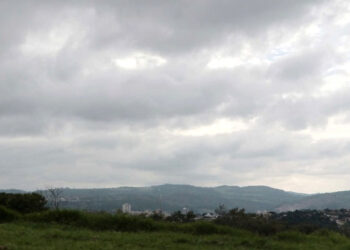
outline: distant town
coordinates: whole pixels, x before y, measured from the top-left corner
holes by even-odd
[[[319,220],[321,222],[320,218],[323,218],[329,221],[334,223],[340,227],[350,222],[350,209],[344,209],[336,210],[326,209],[324,210],[300,210],[284,212],[279,213],[267,211],[257,211],[255,215],[266,219],[270,218],[284,220],[290,217],[294,217],[294,219],[299,220],[311,219],[313,218]],[[146,217],[150,217],[156,215],[160,215],[164,218],[167,218],[173,215],[171,213],[165,212],[159,209],[152,211],[153,210],[136,211],[132,210],[132,205],[129,203],[124,203],[121,208],[121,212],[126,214],[135,215],[143,215]],[[208,212],[200,214],[194,214],[194,220],[213,220],[217,219],[221,215],[215,211],[213,212]],[[173,213],[180,213],[185,216],[187,214],[192,211],[185,207],[183,209]]]
[[[172,214],[168,212],[163,211],[159,209],[157,209],[153,211],[152,210],[136,211],[132,210],[132,207],[130,203],[124,203],[121,208],[121,212],[132,215],[143,215],[147,217],[150,217],[154,215],[160,215],[165,219],[171,216]],[[197,220],[202,220],[200,219],[209,220],[213,220],[217,218],[218,216],[219,215],[214,212],[205,212],[207,213],[199,214],[194,214],[195,217],[192,219]],[[185,207],[180,210],[173,213],[180,213],[185,216],[186,215],[190,213],[194,213],[192,211]]]

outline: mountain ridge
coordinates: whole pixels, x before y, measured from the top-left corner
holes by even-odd
[[[289,202],[294,202],[303,197],[305,194],[296,194],[273,188],[266,186],[248,186],[244,187],[223,185],[215,187],[199,187],[191,185],[167,184],[144,187],[126,187],[91,189],[73,189],[67,188],[62,190],[65,201],[62,205],[68,208],[75,208],[89,210],[101,210],[112,211],[122,207],[122,203],[131,203],[133,210],[153,210],[160,209],[170,212],[181,209],[185,207],[198,212],[205,212],[212,211],[223,203],[228,209],[236,207],[243,208],[250,212],[255,212],[259,210],[273,210],[277,207]]]
[[[133,210],[153,210],[160,209],[170,212],[181,209],[185,207],[193,210],[197,212],[206,212],[215,210],[220,204],[224,204],[228,210],[236,207],[245,209],[249,212],[265,211],[272,211],[281,212],[306,209],[333,209],[350,208],[350,191],[343,191],[312,194],[296,193],[263,185],[247,186],[235,186],[223,185],[212,187],[201,187],[185,184],[164,184],[160,185],[137,187],[128,186],[105,188],[62,188],[63,192],[62,207],[89,210],[94,210],[115,211],[121,208],[123,203],[130,203]],[[1,189],[0,192],[17,193],[25,193],[26,191],[15,189]],[[37,191],[42,192],[45,190],[38,190]]]

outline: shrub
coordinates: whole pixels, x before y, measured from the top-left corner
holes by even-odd
[[[264,235],[271,235],[276,233],[284,229],[283,225],[277,221],[269,220],[262,217],[251,214],[246,214],[243,209],[240,210],[236,208],[224,213],[222,211],[221,215],[214,221],[218,224],[225,225],[236,228],[241,229],[247,230]]]
[[[176,211],[174,212],[168,217],[167,218],[168,221],[175,222],[184,222],[185,220],[185,215],[180,212],[182,211]]]
[[[189,211],[185,214],[184,214],[180,211],[175,211],[166,219],[167,221],[176,222],[193,222],[196,216],[193,211]]]
[[[53,223],[51,222],[62,224],[88,228],[96,230],[106,230],[129,231],[151,231],[156,229],[155,223],[152,219],[135,216],[126,215],[122,214],[118,214],[114,215],[106,213],[93,213],[83,212],[75,210],[51,210],[45,212],[30,214],[25,217],[28,221],[42,222]]]
[[[312,233],[320,229],[322,227],[314,224],[307,224],[301,223],[303,224],[293,226],[290,228],[294,228],[293,229],[303,233],[308,234]]]
[[[16,212],[3,206],[0,206],[0,222],[9,222],[18,219],[20,217],[19,213]]]
[[[53,222],[63,224],[76,225],[81,224],[84,219],[82,212],[74,210],[49,210],[40,213],[36,213],[30,214],[25,217],[28,220],[38,222],[46,222],[48,223]]]
[[[276,236],[278,240],[294,242],[301,242],[305,240],[305,235],[299,232],[295,231],[284,231],[286,232],[281,232],[276,235]]]
[[[46,201],[45,197],[37,193],[16,194],[4,193],[0,193],[0,205],[4,206],[8,208],[16,211],[22,213],[29,213],[38,212],[46,210]]]
[[[215,224],[208,222],[197,222],[192,225],[194,230],[194,233],[199,234],[215,234],[219,232],[218,228]]]
[[[324,228],[332,230],[337,230],[338,228],[337,224],[333,221],[331,221],[329,217],[322,211],[312,210],[297,210],[292,212],[292,211],[276,214],[273,217],[273,219],[278,220],[285,224],[290,228],[297,230],[304,233],[311,233],[319,229]]]
[[[152,231],[156,229],[156,228],[155,224],[153,220],[148,218],[143,218],[135,216],[121,215],[116,215],[112,217],[115,224],[115,229],[121,231]]]
[[[325,229],[320,229],[318,230],[314,232],[313,231],[313,235],[325,237],[331,236],[329,235],[331,234],[329,230]]]

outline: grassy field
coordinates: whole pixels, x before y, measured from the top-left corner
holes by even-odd
[[[105,231],[96,231],[68,226],[53,224],[26,222],[14,222],[0,224],[0,249],[17,250],[26,249],[61,250],[68,249],[72,250],[77,249],[93,250],[100,249],[204,249],[291,249],[313,249],[318,250],[327,249],[350,249],[350,239],[337,233],[326,231],[321,231],[308,235],[297,232],[282,232],[272,236],[265,237],[241,230],[235,230],[230,234],[221,234],[201,235],[188,233],[174,232],[127,232]]]

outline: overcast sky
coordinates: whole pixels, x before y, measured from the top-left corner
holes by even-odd
[[[309,193],[350,189],[350,2],[346,0],[234,0],[60,1],[24,1],[1,0],[0,5],[0,188],[16,188],[30,190],[49,186],[92,187],[141,186],[168,183],[205,186],[228,185],[266,185],[287,190]]]

